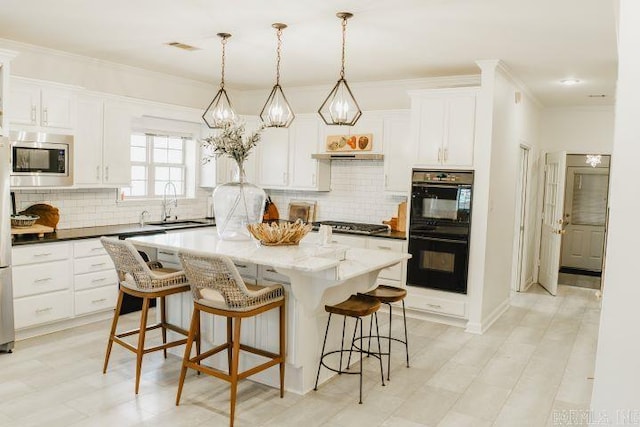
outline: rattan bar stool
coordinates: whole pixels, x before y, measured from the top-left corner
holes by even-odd
[[[373,324],[371,322],[369,327],[370,335],[363,337],[368,339],[368,349],[366,353],[376,355],[377,353],[370,353],[371,338],[375,338],[388,340],[388,352],[380,352],[383,356],[387,356],[387,380],[390,380],[391,347],[392,341],[396,341],[405,345],[406,359],[406,366],[409,367],[409,361],[408,340],[405,305],[404,300],[407,294],[406,289],[385,285],[379,285],[374,289],[364,294],[375,298],[383,304],[387,304],[389,311],[389,332],[387,336],[380,336],[379,331],[376,336],[371,333]],[[392,303],[402,301],[402,305],[404,328],[404,340],[392,336]],[[363,343],[360,339],[360,343],[356,344],[355,348],[359,349]]]
[[[335,305],[325,305],[325,309],[329,314],[317,374],[314,390],[317,390],[321,367],[323,366],[328,369],[339,374],[359,374],[359,404],[362,404],[362,382],[363,374],[362,355],[364,351],[358,348],[360,355],[360,368],[358,372],[349,371],[349,367],[357,330],[360,329],[360,342],[363,338],[362,317],[371,316],[371,321],[375,318],[376,328],[378,328],[377,312],[381,304],[377,299],[363,294],[352,295],[346,300]],[[325,349],[331,320],[333,314],[344,316],[343,321],[341,347],[339,350],[330,351],[325,353]],[[353,317],[356,321],[352,339],[352,343],[349,349],[344,349],[344,340],[347,317]],[[333,354],[340,354],[339,369],[326,365],[325,358]],[[370,353],[378,358],[380,362],[380,371],[383,386],[385,386],[382,362],[382,355],[380,353]],[[343,371],[343,354],[349,352],[349,358]],[[378,341],[378,350],[381,350],[379,339]]]
[[[165,268],[157,261],[146,263],[132,244],[126,241],[113,238],[102,237],[101,242],[113,261],[119,277],[119,292],[109,337],[102,373],[106,373],[113,343],[117,343],[136,354],[136,368],[135,393],[138,395],[143,355],[148,353],[163,350],[165,359],[167,355],[167,349],[187,343],[186,338],[167,343],[167,329],[186,336],[189,334],[185,329],[167,322],[165,297],[174,294],[189,291],[189,286],[183,271]],[[125,332],[117,333],[117,327],[124,294],[126,294],[143,299],[139,328]],[[151,325],[147,325],[148,312],[151,301],[156,298],[160,298],[160,310],[161,322]],[[148,348],[144,348],[146,332],[157,328],[161,328],[163,344]],[[138,342],[136,347],[121,338],[138,334]]]
[[[284,396],[285,350],[285,292],[281,284],[264,287],[246,284],[232,261],[227,257],[219,255],[201,254],[193,252],[182,252],[178,255],[190,284],[194,300],[194,309],[180,377],[175,405],[179,405],[187,369],[190,368],[230,382],[230,426],[233,427],[235,414],[238,381],[278,364],[280,371],[280,398]],[[279,308],[279,353],[277,354],[240,343],[242,319],[252,317],[275,308]],[[200,330],[200,312],[227,317],[227,342],[194,357],[191,356],[192,345]],[[239,364],[240,350],[259,355],[268,361],[239,373]],[[201,361],[227,349],[228,373],[201,363]]]

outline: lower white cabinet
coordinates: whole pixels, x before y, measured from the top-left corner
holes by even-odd
[[[82,315],[99,311],[114,309],[116,303],[118,290],[118,277],[111,259],[102,245],[99,239],[89,239],[73,242],[74,258],[74,315]]]
[[[114,309],[118,291],[118,277],[112,262],[98,239],[89,239],[70,242],[44,243],[14,247],[12,252],[14,263],[12,270],[13,278],[15,325],[16,330],[35,327],[92,313]]]
[[[21,329],[73,317],[72,292],[71,286],[72,276],[71,247],[69,243],[53,243],[23,246],[12,249],[12,257],[14,264],[12,270],[14,302],[15,329]]]
[[[467,318],[466,301],[458,300],[454,299],[446,295],[436,296],[427,294],[428,290],[425,290],[409,286],[408,289],[408,295],[406,299],[407,308],[443,315],[463,318]]]

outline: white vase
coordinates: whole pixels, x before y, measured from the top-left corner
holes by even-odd
[[[266,199],[266,194],[263,189],[246,181],[246,175],[242,164],[238,164],[239,173],[234,181],[217,186],[213,192],[213,205],[218,236],[223,240],[250,240],[251,236],[247,228],[248,224],[262,222]]]

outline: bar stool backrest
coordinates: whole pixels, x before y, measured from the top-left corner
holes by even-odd
[[[270,295],[249,290],[236,267],[230,258],[222,255],[204,254],[184,251],[178,254],[183,268],[191,287],[194,299],[196,300],[204,299],[201,290],[206,288],[215,290],[223,297],[227,307],[232,310],[239,310],[246,309],[261,303],[260,299],[261,293],[267,300]]]
[[[115,238],[101,237],[101,242],[113,261],[121,282],[125,282],[126,286],[130,288],[148,291],[155,289],[168,287],[185,283],[184,275],[178,274],[159,274],[152,271],[149,266],[131,243],[124,240],[119,240]]]

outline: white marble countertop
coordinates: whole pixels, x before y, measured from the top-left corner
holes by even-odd
[[[342,245],[322,246],[312,243],[303,243],[292,246],[263,246],[255,240],[245,241],[226,241],[220,240],[214,228],[192,230],[148,236],[138,236],[128,239],[132,243],[170,250],[185,250],[224,255],[229,257],[235,261],[248,262],[271,266],[277,269],[293,270],[310,274],[333,270],[332,280],[344,280],[396,264],[410,257],[407,253],[346,247]],[[341,251],[346,253],[343,260],[339,260]]]

